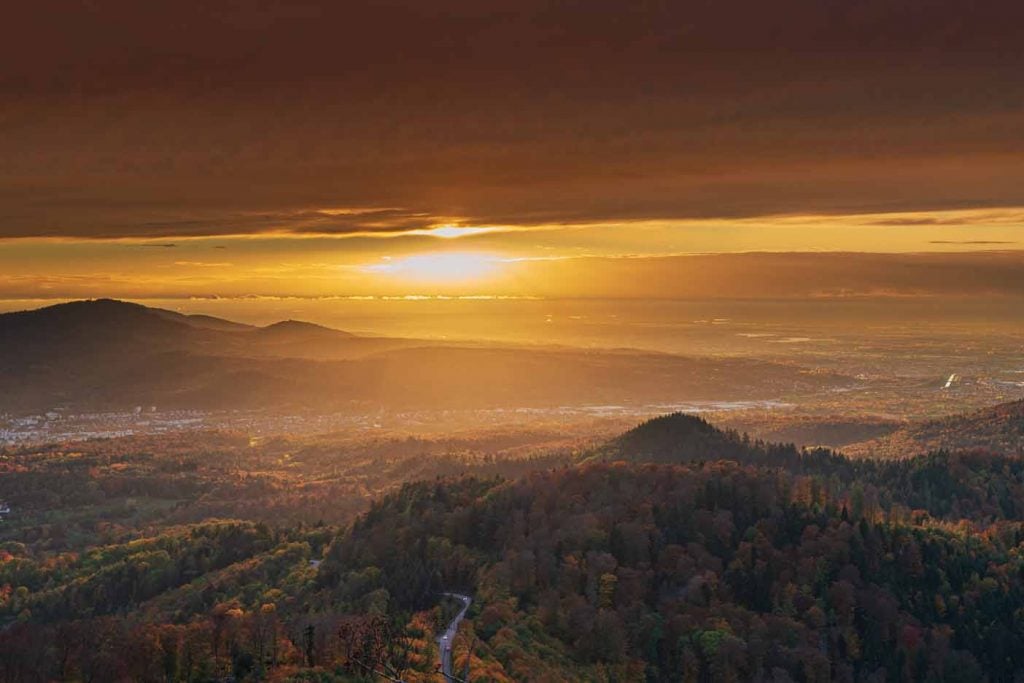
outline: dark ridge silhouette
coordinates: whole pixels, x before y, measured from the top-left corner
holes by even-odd
[[[651,418],[619,436],[615,441],[620,448],[645,452],[656,453],[675,448],[693,439],[719,438],[725,441],[731,440],[726,434],[701,417],[679,412]]]
[[[186,317],[173,312],[149,308],[138,304],[109,299],[98,299],[64,303],[38,309],[15,312],[0,315],[0,334],[12,339],[19,334],[71,333],[106,326],[163,331],[172,329]]]
[[[103,299],[62,304],[37,310],[0,315],[0,367],[7,391],[0,392],[0,411],[35,412],[56,408],[116,410],[140,405],[210,409],[254,408],[340,410],[541,407],[731,400],[771,399],[781,392],[810,392],[847,385],[853,381],[840,375],[804,372],[801,367],[751,359],[696,358],[638,351],[519,347],[479,344],[431,344],[421,340],[362,337],[293,319],[258,328],[206,316],[191,316],[119,301]]]
[[[313,323],[289,319],[271,324],[255,330],[255,334],[265,337],[306,336],[336,336],[355,337],[353,334]]]
[[[677,412],[650,419],[610,441],[587,456],[587,459],[604,460],[622,460],[644,462],[681,462],[705,459],[731,459],[752,460],[764,454],[761,445],[754,445],[734,431],[722,431],[698,416]]]
[[[255,326],[201,314],[190,314],[186,315],[159,309],[153,309],[160,313],[165,314],[169,319],[179,321],[200,328],[210,329],[224,331],[251,331],[257,329]]]

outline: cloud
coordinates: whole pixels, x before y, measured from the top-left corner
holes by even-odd
[[[1009,0],[985,2],[967,12],[954,0],[919,3],[867,0],[853,4],[814,0],[734,0],[717,3],[515,0],[418,0],[280,3],[133,3],[117,0],[76,3],[42,0],[13,7],[6,20],[19,29],[0,43],[0,108],[5,135],[0,136],[0,237],[141,237],[161,240],[192,236],[272,233],[387,234],[426,229],[455,218],[465,225],[516,225],[757,216],[786,213],[854,213],[1024,205],[1019,158],[1024,154],[1024,41],[1019,40],[1024,6]]]
[[[901,227],[940,226],[1004,225],[1024,225],[1024,210],[1018,207],[1007,207],[1002,209],[988,210],[955,210],[938,213],[919,213],[911,215],[901,215],[895,214],[872,217],[864,222],[867,225]]]
[[[980,246],[985,245],[1004,245],[1017,244],[1020,242],[1012,241],[990,240],[932,240],[928,243],[939,245],[976,245]]]
[[[1001,252],[880,254],[858,253],[762,253],[570,259],[532,265],[550,287],[531,293],[549,296],[612,298],[709,299],[739,299],[764,300],[809,299],[934,298],[950,300],[992,297],[1024,297],[1024,251]]]

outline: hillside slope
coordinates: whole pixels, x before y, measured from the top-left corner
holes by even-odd
[[[940,449],[951,450],[981,449],[1006,454],[1024,455],[1024,400],[1002,404],[970,413],[910,424],[886,436],[846,446],[842,450],[852,455],[867,457],[906,457]]]
[[[381,502],[329,550],[318,580],[344,603],[355,604],[367,589],[383,590],[396,606],[425,607],[441,589],[473,590],[476,601],[466,638],[477,637],[480,666],[493,659],[510,680],[857,680],[1008,680],[1024,663],[1024,627],[1015,615],[1024,607],[1024,529],[1019,522],[1003,525],[998,537],[953,530],[925,521],[886,522],[880,514],[847,508],[844,498],[814,491],[811,481],[768,470],[723,463],[687,465],[599,464],[535,474],[515,482],[414,483]]]
[[[291,320],[258,329],[203,317],[197,318],[123,302],[100,300],[65,304],[32,311],[0,315],[0,411],[42,411],[60,407],[76,410],[124,409],[143,404],[174,408],[270,408],[374,411],[384,409],[546,407],[711,400],[762,399],[844,385],[852,381],[840,375],[810,372],[797,366],[743,359],[688,358],[655,353],[427,343],[423,341],[363,337]]]
[[[475,596],[455,644],[456,669],[463,671],[471,647],[469,680],[825,681],[1012,681],[1024,660],[1024,459],[976,452],[885,461],[855,460],[833,453],[751,442],[688,415],[671,415],[647,422],[592,451],[588,463],[572,465],[568,455],[507,463],[425,459],[424,445],[403,441],[356,454],[349,476],[406,477],[416,461],[439,468],[382,496],[348,528],[294,523],[359,497],[324,479],[340,462],[333,449],[298,450],[288,443],[269,445],[262,455],[242,437],[203,437],[194,452],[174,438],[162,454],[138,453],[133,441],[89,444],[81,453],[16,454],[4,461],[0,491],[20,516],[37,515],[48,523],[0,530],[0,680],[194,681],[233,675],[236,680],[361,680],[367,665],[406,680],[429,680],[437,664],[433,639],[446,621],[441,592],[455,590]],[[196,520],[202,510],[241,521]],[[96,524],[96,506],[107,506],[104,524]],[[526,472],[510,480],[486,474]]]

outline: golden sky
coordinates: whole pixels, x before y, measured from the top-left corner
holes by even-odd
[[[6,21],[14,27],[0,48],[0,299],[227,296],[663,296],[716,294],[685,279],[699,255],[759,252],[954,253],[1021,249],[1024,223],[1024,4],[997,0],[968,8],[954,0],[928,2],[787,0],[702,3],[520,0],[432,0],[170,3],[40,1],[12,6]],[[874,283],[851,273],[846,284],[821,281],[792,291],[890,292],[898,273]],[[989,288],[1006,288],[999,257],[965,257]]]
[[[159,298],[278,296],[316,297],[477,296],[536,297],[599,296],[603,297],[800,296],[928,293],[938,282],[975,292],[1008,292],[999,264],[1017,261],[1024,209],[989,209],[933,212],[620,222],[534,226],[472,226],[453,223],[389,233],[298,234],[283,224],[264,234],[161,238],[8,238],[0,249],[0,296],[10,299],[98,297]],[[949,267],[966,263],[980,284],[930,273],[923,281],[899,280],[908,263],[924,260]],[[800,255],[817,275],[803,281],[807,286],[777,289],[764,281],[787,282],[793,279],[770,268]],[[845,252],[861,255],[860,267],[845,272],[846,281],[833,281],[835,262]],[[877,273],[877,263],[894,263],[892,274]],[[737,270],[736,263],[758,264]]]

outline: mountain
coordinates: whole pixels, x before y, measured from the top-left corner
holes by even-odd
[[[891,461],[853,459],[831,452],[752,442],[691,415],[673,414],[652,419],[611,440],[585,463],[537,472],[513,481],[471,479],[411,483],[381,501],[329,547],[317,581],[340,603],[359,610],[368,577],[395,609],[428,609],[438,590],[455,590],[475,596],[465,639],[476,647],[471,665],[493,680],[772,680],[895,680],[1008,681],[1024,664],[1024,627],[1018,617],[1024,606],[1024,521],[1024,459],[985,453],[942,453]]]
[[[756,400],[846,386],[853,380],[837,374],[810,372],[796,365],[735,358],[692,358],[652,352],[503,346],[465,343],[440,345],[422,340],[362,337],[297,320],[257,328],[205,316],[190,316],[113,300],[75,302],[0,316],[0,411],[40,411],[62,406],[74,410],[121,409],[141,405],[180,408],[309,408],[338,411],[415,410],[441,408],[472,409],[666,403],[699,400]]]
[[[853,476],[848,462],[827,449],[803,450],[791,443],[774,443],[751,439],[746,435],[731,429],[721,429],[699,416],[677,412],[656,417],[642,423],[590,451],[585,451],[576,459],[580,462],[597,462],[665,463],[676,464],[730,460],[744,464],[786,468],[794,472],[816,474],[840,467],[844,476]]]
[[[102,356],[136,352],[178,350],[194,350],[207,347],[239,351],[255,347],[268,337],[276,340],[297,339],[307,335],[312,328],[337,340],[351,338],[348,333],[305,323],[285,322],[262,328],[204,315],[185,315],[172,311],[147,307],[133,303],[107,299],[64,303],[39,309],[0,315],[0,337],[6,357],[19,356],[30,359],[48,359],[58,353],[70,355],[92,353]]]
[[[289,344],[302,344],[308,331],[288,327],[267,333],[263,329],[206,316],[191,316],[126,302],[102,299],[72,302],[34,310],[0,315],[0,385],[5,390],[0,396],[0,410],[37,411],[61,406],[90,410],[160,404],[182,407],[255,406],[274,399],[280,391],[285,398],[293,382],[286,373],[274,375],[271,371]],[[352,335],[321,328],[321,344],[328,335],[340,356]],[[293,381],[302,386],[301,377]]]
[[[842,450],[852,455],[868,457],[906,457],[940,449],[951,450],[981,449],[1006,454],[1024,455],[1024,399],[974,411],[970,413],[911,423],[886,436],[846,446]]]
[[[866,458],[821,448],[804,449],[793,445],[752,440],[732,430],[722,430],[699,417],[677,413],[649,420],[595,448],[578,453],[574,460],[578,464],[616,462],[634,465],[667,464],[702,464],[728,461],[741,465],[785,471],[788,475],[815,482],[819,495],[824,496],[837,485],[851,490],[859,489],[854,509],[860,510],[865,505],[878,507],[883,490],[890,503],[950,521],[966,517],[979,520],[1024,520],[1024,460],[1014,451],[966,449],[937,451],[925,454],[914,451],[896,453],[890,458]],[[1006,406],[999,406],[991,411],[1002,414]]]
[[[706,457],[714,459],[739,454],[747,455],[751,452],[750,445],[743,442],[736,433],[727,433],[715,427],[701,417],[682,413],[673,413],[648,420],[611,441],[607,446],[607,458],[615,459],[621,457],[649,462],[665,462],[700,459]]]
[[[258,329],[256,334],[264,338],[278,338],[293,339],[297,337],[316,338],[325,337],[333,339],[343,336],[350,338],[355,335],[316,324],[293,320],[287,320],[271,324]]]
[[[978,452],[878,461],[746,441],[693,416],[674,414],[648,421],[607,442],[617,461],[571,464],[563,458],[519,461],[501,478],[493,460],[470,466],[453,453],[435,460],[409,440],[340,452],[334,447],[310,451],[294,443],[260,446],[239,435],[165,436],[158,440],[104,440],[66,451],[58,446],[14,453],[1,462],[0,495],[16,512],[0,526],[0,681],[106,680],[369,681],[368,671],[384,671],[391,680],[436,680],[438,638],[451,614],[443,593],[455,591],[474,599],[453,643],[456,668],[467,681],[1012,681],[1024,665],[1024,459]],[[323,509],[363,509],[353,523],[317,524]],[[367,505],[359,492],[368,485],[389,492]],[[418,461],[420,481],[407,481]]]
[[[243,331],[256,329],[251,325],[226,320],[212,316],[200,314],[191,314],[187,315],[160,309],[150,309],[167,318],[175,321],[179,321],[199,328],[223,331]]]
[[[204,324],[202,319],[193,319],[175,312],[149,308],[137,304],[107,299],[77,301],[43,308],[0,315],[0,337],[6,350],[43,356],[53,348],[69,348],[85,345],[89,347],[108,348],[128,342],[140,342],[170,346],[181,344],[183,335],[191,334],[196,341],[212,326]]]
[[[968,539],[921,516],[895,519],[859,502],[857,483],[815,484],[784,469],[757,468],[719,462],[700,465],[602,463],[542,472],[509,483],[474,479],[413,483],[383,500],[330,546],[317,581],[340,604],[365,610],[367,591],[386,598],[393,609],[428,609],[440,590],[457,590],[475,596],[464,639],[475,644],[474,668],[487,671],[487,680],[822,681],[918,680],[953,681],[1009,680],[1024,664],[1024,628],[1017,611],[1024,608],[1024,577],[1018,556],[1021,522],[1002,522],[1000,539],[980,532]]]

